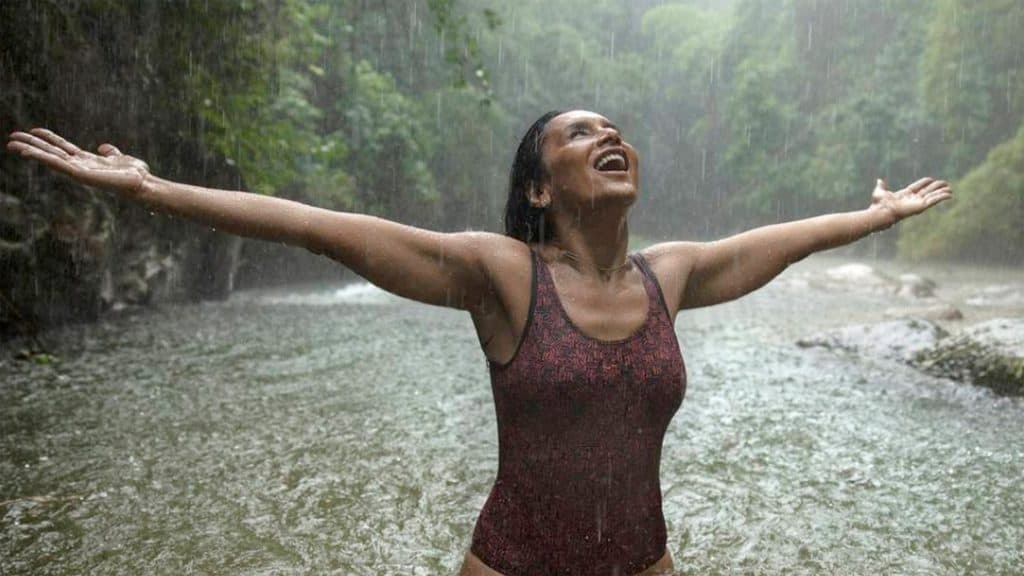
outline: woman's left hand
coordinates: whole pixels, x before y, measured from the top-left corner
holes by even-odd
[[[920,213],[935,205],[952,198],[952,189],[948,182],[931,178],[922,178],[905,188],[894,192],[887,189],[884,181],[879,179],[872,195],[872,207],[891,210],[897,221]]]

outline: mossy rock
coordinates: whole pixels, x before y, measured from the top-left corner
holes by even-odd
[[[991,389],[998,394],[1010,396],[1024,396],[1024,358],[1003,353],[992,346],[980,342],[966,335],[961,335],[944,340],[934,348],[921,351],[915,354],[911,363],[923,371],[933,375],[971,383]]]

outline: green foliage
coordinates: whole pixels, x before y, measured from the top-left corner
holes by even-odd
[[[531,0],[509,3],[496,0],[273,0],[125,3],[101,0],[19,6],[5,3],[0,34],[21,39],[8,50],[13,88],[0,94],[0,103],[13,108],[30,99],[87,133],[132,134],[122,147],[146,158],[160,174],[174,175],[177,150],[190,146],[239,168],[249,190],[288,196],[330,208],[364,211],[435,227],[498,229],[507,171],[518,137],[533,119],[549,109],[588,108],[612,118],[641,153],[644,185],[633,228],[652,237],[716,236],[757,224],[865,206],[877,176],[898,187],[925,174],[954,180],[982,161],[990,148],[1008,139],[1024,122],[1024,61],[1024,3],[1014,0]],[[993,199],[998,211],[958,208],[973,191],[960,190],[955,208],[942,214],[943,230],[1001,230],[1009,207]],[[79,102],[87,95],[124,113],[51,105],[60,92]],[[966,249],[947,247],[905,254],[974,255]],[[78,67],[97,71],[52,88],[47,79],[71,77]]]
[[[524,124],[547,110],[589,107],[615,116],[620,124],[627,125],[638,115],[643,95],[649,88],[652,78],[647,60],[628,48],[637,31],[632,24],[634,7],[620,0],[571,0],[555,3],[538,0],[524,0],[512,6],[502,2],[488,1],[479,3],[502,17],[503,25],[492,37],[485,37],[484,53],[490,56],[497,95],[513,113],[525,116],[518,121]]]
[[[1024,265],[1024,223],[1024,129],[1023,125],[1014,138],[992,150],[985,162],[969,173],[956,186],[957,199],[948,209],[928,214],[905,223],[899,242],[900,253],[907,258],[918,259],[929,258],[966,259]]]
[[[325,191],[316,197],[329,206],[344,207],[351,201],[351,180],[343,170],[349,149],[345,141],[321,129],[327,113],[314,99],[316,82],[327,73],[321,66],[324,54],[334,46],[319,25],[329,14],[328,4],[317,2],[266,0],[233,5],[237,14],[222,14],[200,20],[203,33],[196,38],[196,49],[189,52],[191,74],[187,91],[191,107],[200,120],[199,138],[205,147],[218,153],[237,166],[245,174],[249,190],[270,194],[313,185]],[[203,59],[193,59],[199,48],[208,50]],[[212,45],[221,49],[210,55],[211,38],[220,38]],[[195,25],[185,24],[187,28],[195,35]]]
[[[424,113],[418,103],[398,92],[393,79],[374,70],[366,61],[357,64],[353,80],[353,91],[351,99],[343,103],[348,135],[353,149],[359,152],[351,156],[348,168],[354,179],[357,198],[356,209],[366,212],[387,214],[407,218],[422,211],[422,207],[437,200],[438,194],[426,162],[433,144],[430,132],[426,129]]]
[[[734,200],[741,202],[748,214],[780,218],[863,207],[877,176],[899,182],[916,176],[921,151],[913,136],[920,128],[921,115],[914,107],[914,82],[906,77],[923,45],[919,22],[927,15],[927,5],[866,2],[821,2],[810,0],[792,0],[780,11],[777,4],[758,0],[745,0],[737,6],[737,20],[726,43],[728,104],[726,113],[729,136],[717,168],[723,172],[723,181]]]
[[[516,136],[511,131],[512,120],[501,104],[496,102],[481,110],[479,105],[483,92],[471,86],[442,88],[424,99],[434,104],[435,116],[429,123],[437,142],[430,166],[440,193],[439,201],[435,205],[433,220],[437,225],[452,229],[486,228],[492,230],[500,229],[508,165],[512,153],[507,143],[512,142]]]
[[[488,71],[482,60],[480,42],[478,36],[472,33],[469,16],[459,12],[456,0],[428,0],[428,5],[434,17],[434,29],[441,36],[445,61],[452,65],[449,69],[454,81],[454,88],[465,88],[471,84],[476,85],[482,93],[479,103],[489,105],[493,98]],[[487,8],[482,11],[483,20],[488,31],[494,31],[501,25],[501,18],[495,10]],[[454,42],[445,40],[454,37]]]
[[[646,228],[662,228],[666,236],[706,232],[700,229],[692,230],[694,219],[680,218],[668,224],[656,215],[669,210],[677,214],[688,213],[710,215],[720,208],[721,198],[710,192],[718,188],[714,168],[723,130],[721,114],[723,46],[733,19],[728,12],[708,10],[689,5],[665,4],[651,9],[644,14],[641,25],[649,69],[656,72],[658,80],[643,106],[648,110],[647,116],[637,127],[648,139],[641,143],[646,165],[655,167],[644,171],[646,205],[662,206],[661,210],[642,211],[640,216],[648,215]],[[672,166],[673,170],[659,170],[657,166]]]
[[[942,139],[946,144],[947,170],[959,174],[980,162],[990,148],[1010,138],[1024,119],[1024,44],[1019,39],[1024,26],[1024,4],[1018,0],[940,0],[928,29],[928,42],[921,64],[921,82],[922,98],[927,110],[941,130]]]

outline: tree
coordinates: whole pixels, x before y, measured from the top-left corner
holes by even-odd
[[[984,162],[966,175],[957,185],[957,201],[948,208],[906,223],[899,242],[900,255],[913,259],[956,259],[1014,265],[1024,264],[1024,205],[1024,125],[1021,125],[1015,137],[991,150]]]

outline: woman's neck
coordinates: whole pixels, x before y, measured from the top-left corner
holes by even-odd
[[[607,277],[625,268],[629,234],[627,221],[624,213],[617,217],[577,219],[569,219],[569,222],[556,222],[556,237],[549,244],[553,250],[550,256],[564,260],[575,268],[582,274]]]

